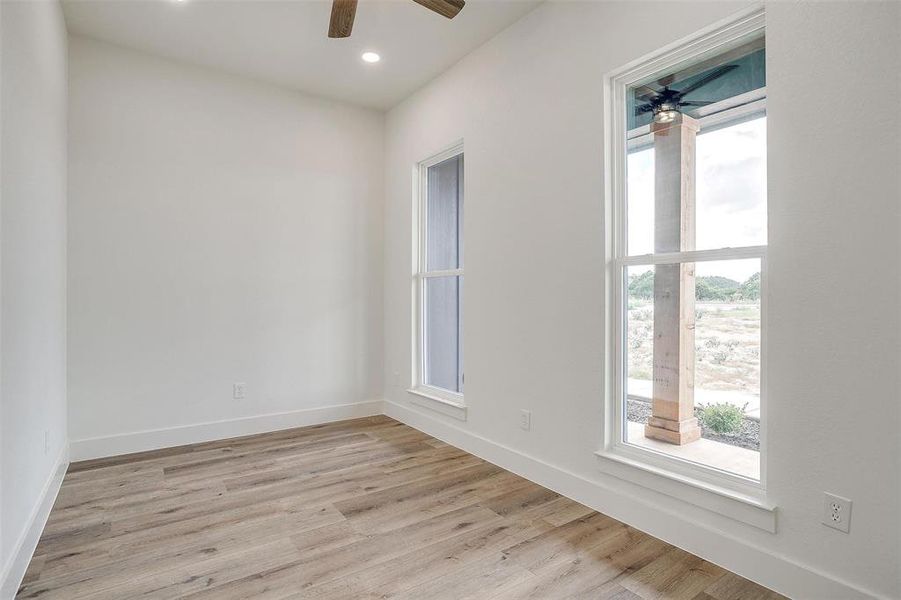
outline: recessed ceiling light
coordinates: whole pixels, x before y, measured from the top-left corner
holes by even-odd
[[[381,58],[379,54],[374,52],[368,51],[361,55],[362,60],[368,63],[375,63],[379,62]]]

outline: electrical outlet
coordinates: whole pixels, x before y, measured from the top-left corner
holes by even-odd
[[[246,391],[246,383],[233,383],[233,399],[244,399]]]
[[[847,533],[849,532],[852,506],[852,501],[848,499],[828,493],[824,493],[824,504],[823,523],[827,526]]]
[[[522,409],[520,415],[520,428],[526,431],[529,431],[531,427],[531,411]]]

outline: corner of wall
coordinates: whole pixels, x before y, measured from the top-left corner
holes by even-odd
[[[6,600],[14,598],[29,565],[60,489],[63,480],[69,464],[69,454],[68,445],[64,445],[32,511],[25,523],[21,534],[12,547],[12,551],[0,575],[0,599]]]

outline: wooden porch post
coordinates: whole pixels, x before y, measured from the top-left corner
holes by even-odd
[[[645,429],[646,437],[681,445],[697,440],[701,433],[694,411],[695,327],[695,267],[693,263],[656,265],[654,283],[654,321],[652,414]],[[651,129],[654,136],[655,162],[655,252],[662,253],[695,250],[695,142],[699,127],[696,119],[678,113],[674,121],[667,123],[653,123]]]

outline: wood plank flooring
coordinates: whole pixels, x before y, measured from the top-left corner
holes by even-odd
[[[388,418],[374,417],[71,465],[18,595],[18,599],[267,599],[400,598],[409,600],[438,599],[603,598],[607,599],[770,600],[781,596],[493,465]]]

